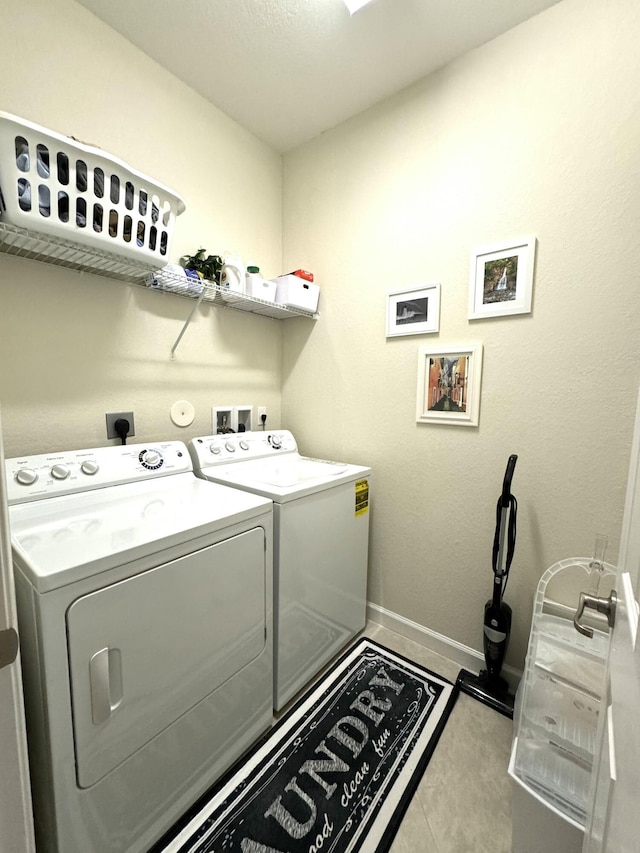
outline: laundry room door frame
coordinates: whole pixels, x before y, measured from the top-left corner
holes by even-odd
[[[13,660],[12,643],[17,626],[17,620],[12,568],[9,524],[6,499],[5,468],[0,415],[0,640],[5,650],[10,649],[11,654],[0,652],[0,754],[2,758],[2,767],[0,783],[0,835],[4,849],[17,853],[34,853],[35,848],[28,765],[25,718],[19,655]]]

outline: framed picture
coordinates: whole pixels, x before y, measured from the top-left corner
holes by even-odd
[[[527,237],[477,249],[472,253],[470,274],[468,319],[477,319],[525,313],[531,312],[536,237]]]
[[[387,313],[386,336],[417,335],[438,332],[439,328],[440,306],[440,283],[425,285],[415,289],[390,292],[387,297]]]
[[[420,347],[418,359],[417,405],[416,418],[418,423],[448,424],[472,426],[478,426],[479,417],[482,362],[482,344],[472,344],[447,348]]]

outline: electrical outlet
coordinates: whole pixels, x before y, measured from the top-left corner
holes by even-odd
[[[133,412],[117,412],[113,413],[106,413],[106,417],[107,439],[114,439],[119,438],[118,434],[115,428],[115,422],[119,419],[126,419],[129,423],[129,430],[127,435],[127,439],[135,435]]]
[[[267,414],[267,408],[263,406],[261,408],[260,405],[257,409],[258,415],[258,421],[260,424],[263,414],[266,418]]]

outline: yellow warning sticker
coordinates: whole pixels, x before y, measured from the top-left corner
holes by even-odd
[[[362,515],[368,512],[369,502],[369,485],[367,480],[358,480],[355,484],[355,515],[357,516]]]

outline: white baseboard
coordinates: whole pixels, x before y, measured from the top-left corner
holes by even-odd
[[[367,602],[367,619],[388,629],[456,663],[472,672],[477,673],[485,667],[484,655],[480,652],[384,608],[372,602]],[[507,681],[512,689],[516,689],[522,675],[521,671],[509,666],[503,666],[501,674]]]

